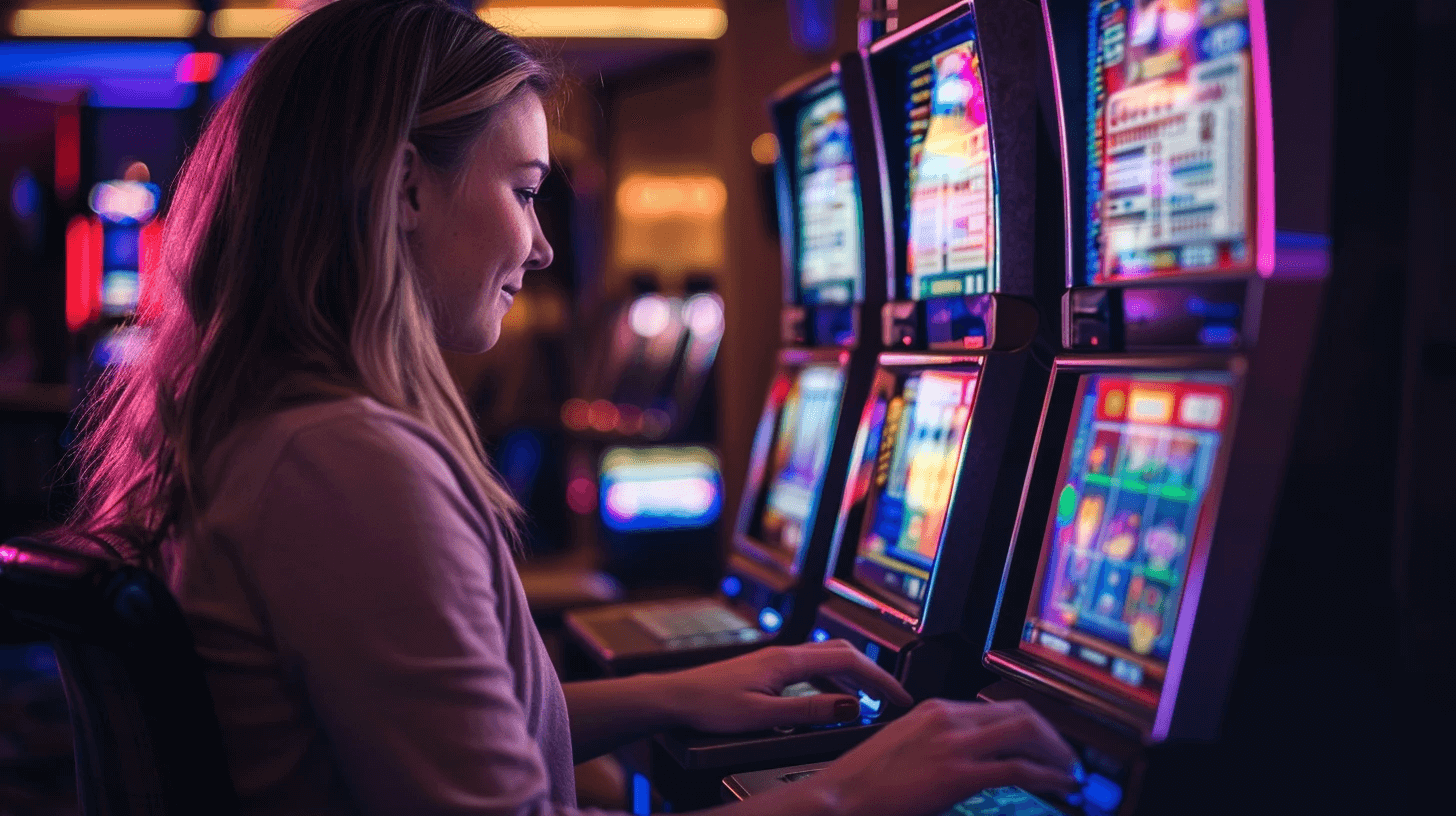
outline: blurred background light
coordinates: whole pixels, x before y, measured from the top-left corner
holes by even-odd
[[[12,182],[11,195],[11,204],[12,210],[16,217],[23,221],[30,219],[38,212],[41,200],[41,188],[29,168],[22,167],[16,174]]]
[[[70,88],[78,93],[89,92],[88,103],[100,107],[178,108],[188,106],[195,97],[196,89],[192,83],[178,82],[179,64],[195,51],[187,43],[173,42],[0,41],[0,85]],[[58,157],[64,130],[66,140],[78,135],[79,123],[57,122]],[[69,164],[64,172],[58,167],[57,188],[72,187]]]
[[[290,8],[262,8],[226,7],[213,13],[208,30],[218,38],[267,39],[277,35],[295,20],[303,12]]]
[[[537,3],[516,3],[506,0],[481,7],[477,12],[483,20],[517,36],[549,38],[717,39],[726,31],[727,15],[717,3],[707,4],[684,3],[678,6],[631,5],[553,5]]]
[[[212,81],[218,74],[223,59],[220,54],[209,52],[196,52],[185,55],[177,61],[175,76],[176,81],[186,83],[203,83]]]
[[[726,189],[722,181],[713,176],[699,175],[670,176],[640,173],[634,173],[626,177],[618,188],[616,201],[619,212],[629,218],[659,218],[671,216],[710,217],[721,215],[726,205]]]
[[[158,2],[156,7],[144,8],[90,7],[82,8],[54,3],[31,3],[13,12],[10,23],[10,33],[19,37],[163,38],[172,39],[192,37],[200,30],[204,15],[203,11],[177,3]]]
[[[629,323],[634,333],[643,338],[650,339],[661,335],[670,326],[672,308],[669,300],[663,296],[650,294],[641,297],[634,301],[629,312]]]
[[[777,160],[779,151],[777,137],[771,132],[764,132],[754,139],[750,147],[751,154],[756,162],[762,165],[771,165]]]

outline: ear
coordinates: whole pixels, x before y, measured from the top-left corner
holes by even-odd
[[[402,169],[397,201],[400,226],[406,231],[412,231],[418,227],[420,219],[420,193],[421,176],[423,171],[422,162],[417,149],[412,143],[407,143],[401,155]]]

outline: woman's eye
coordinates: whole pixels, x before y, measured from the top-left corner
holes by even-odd
[[[526,188],[516,190],[517,195],[525,202],[529,203],[533,203],[540,198],[540,194],[538,190]]]

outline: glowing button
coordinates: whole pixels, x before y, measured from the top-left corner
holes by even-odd
[[[725,596],[732,598],[738,596],[741,592],[743,588],[741,579],[736,576],[725,576],[720,585]]]
[[[821,628],[815,628],[810,635],[813,642],[826,642],[829,638],[829,633],[825,630]]]
[[[862,717],[872,719],[878,717],[881,711],[882,703],[878,698],[871,697],[861,690],[859,696]]]
[[[1089,774],[1082,792],[1088,811],[1094,810],[1110,814],[1115,812],[1122,799],[1123,791],[1120,785],[1099,774]]]
[[[783,621],[781,614],[776,610],[771,607],[766,607],[760,611],[758,619],[761,627],[765,632],[774,633],[778,631],[782,627]]]

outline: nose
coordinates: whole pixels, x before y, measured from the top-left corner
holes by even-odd
[[[554,258],[554,252],[537,221],[534,225],[531,251],[524,267],[529,270],[539,270],[548,267]]]

